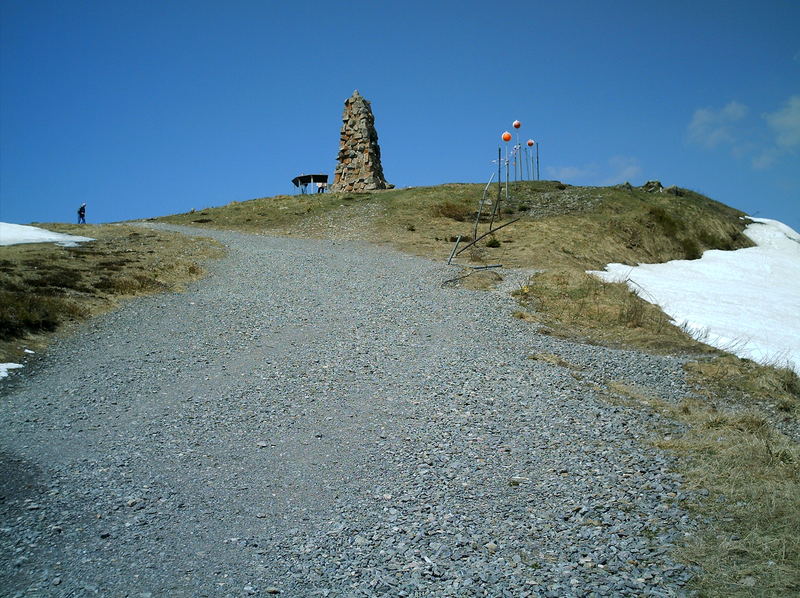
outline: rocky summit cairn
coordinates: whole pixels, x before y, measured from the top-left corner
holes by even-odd
[[[380,148],[378,144],[378,136],[374,126],[374,117],[372,113],[370,102],[364,99],[356,89],[352,96],[346,100],[343,113],[343,124],[340,137],[340,146],[337,165],[331,190],[338,191],[357,192],[392,188],[384,178],[380,157]]]

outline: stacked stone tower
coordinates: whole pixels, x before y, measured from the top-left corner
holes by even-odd
[[[338,191],[356,192],[392,188],[384,178],[380,157],[380,148],[378,144],[378,136],[374,126],[374,117],[371,110],[370,102],[364,99],[356,89],[352,96],[345,101],[337,165],[331,190]]]

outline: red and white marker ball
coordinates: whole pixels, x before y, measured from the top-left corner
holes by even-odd
[[[534,140],[530,139],[527,141],[527,145],[530,147],[532,147],[534,144],[535,143]]]
[[[519,129],[521,126],[521,122],[518,120],[516,120],[512,123],[514,128]]]
[[[506,142],[510,141],[512,137],[511,133],[507,131],[502,134],[502,139]]]

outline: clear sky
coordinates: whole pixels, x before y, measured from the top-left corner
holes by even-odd
[[[458,1],[273,2],[265,0],[82,1],[2,0],[0,10],[0,220],[19,223],[74,220],[79,203],[87,202],[89,223],[148,217],[294,191],[289,181],[300,172],[334,173],[344,100],[357,88],[373,104],[386,178],[399,187],[489,180],[501,133],[519,118],[522,138],[540,141],[541,177],[582,185],[654,180],[694,189],[757,216],[777,219],[800,231],[800,3],[795,0],[725,0],[509,1],[501,3]]]

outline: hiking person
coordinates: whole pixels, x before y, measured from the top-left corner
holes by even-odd
[[[78,224],[85,224],[86,222],[85,217],[86,207],[86,203],[82,203],[78,210]]]

